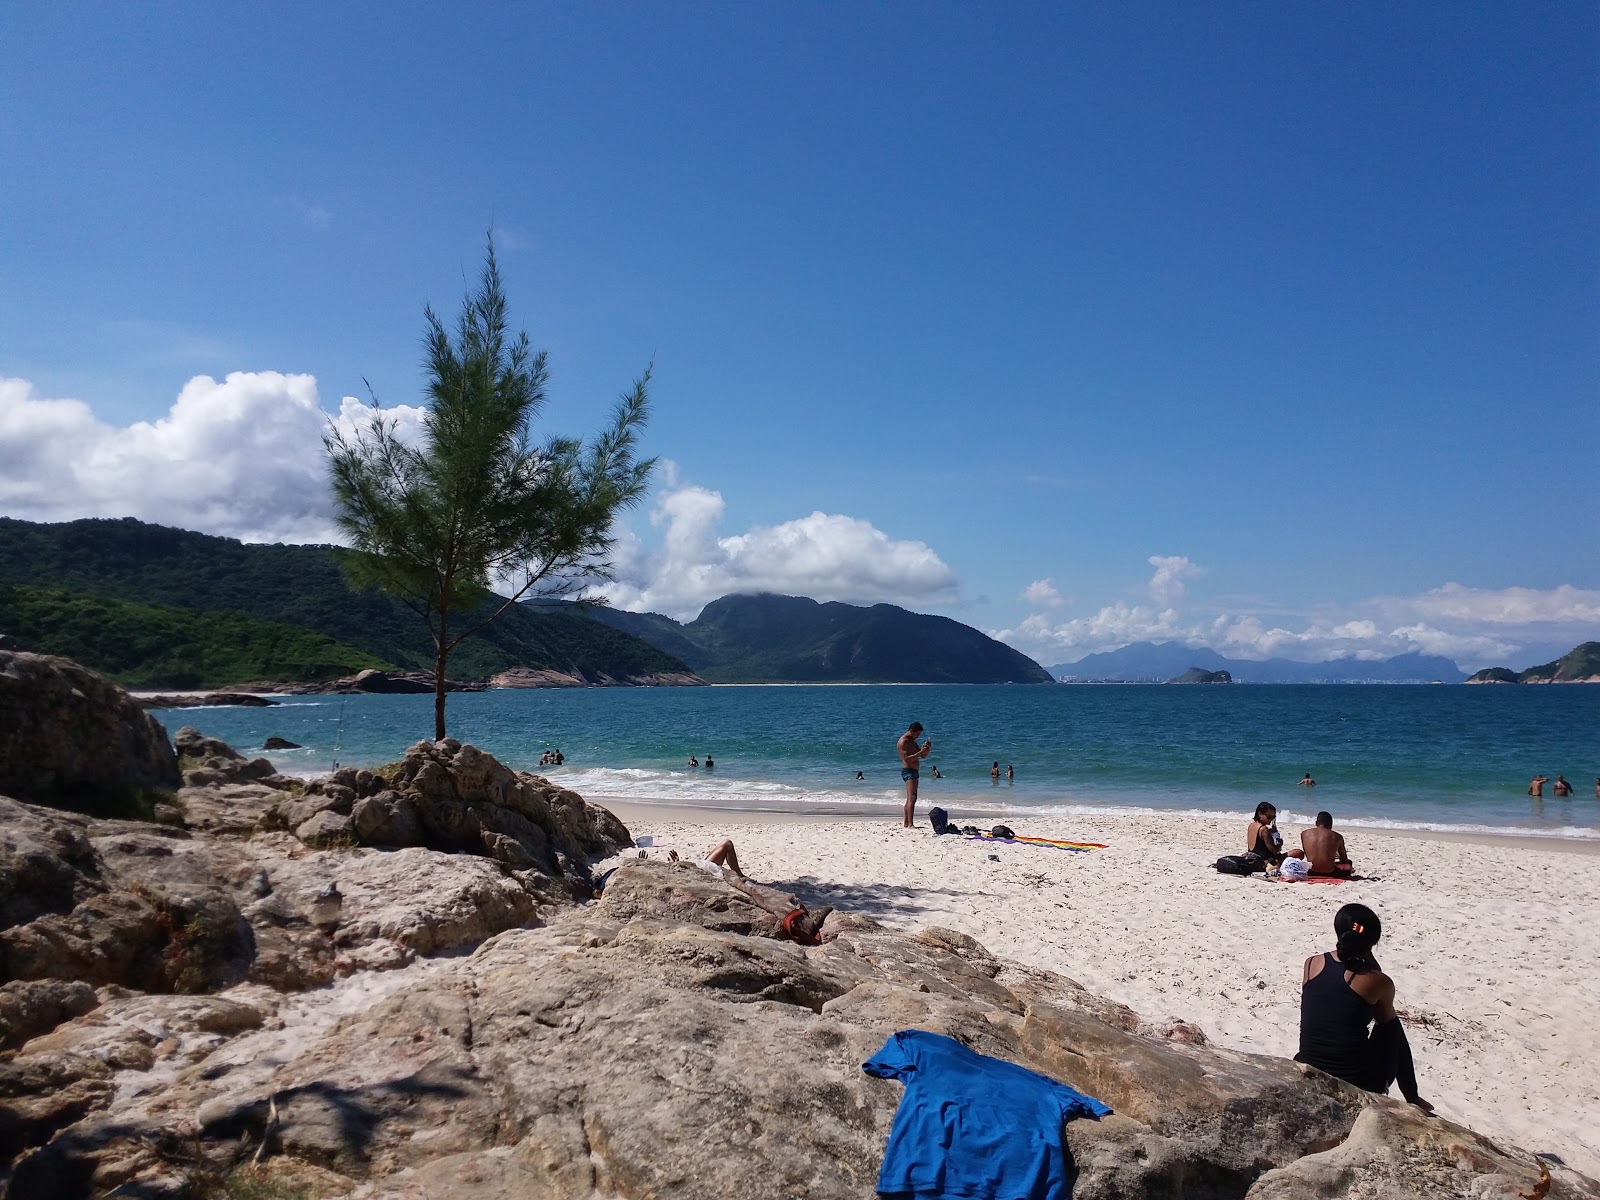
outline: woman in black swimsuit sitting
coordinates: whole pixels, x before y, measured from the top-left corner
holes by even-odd
[[[1433,1106],[1419,1096],[1411,1052],[1400,1020],[1394,1008],[1395,986],[1371,954],[1382,933],[1381,923],[1376,913],[1362,904],[1346,904],[1335,914],[1336,951],[1307,958],[1303,971],[1300,1043],[1295,1059],[1371,1092],[1384,1095],[1397,1081],[1405,1100],[1431,1114]]]
[[[1297,848],[1284,852],[1282,835],[1275,826],[1277,812],[1275,806],[1263,800],[1256,808],[1254,817],[1248,826],[1245,843],[1247,854],[1254,854],[1266,860],[1269,865],[1275,867],[1280,865],[1286,857],[1303,858],[1304,852]]]

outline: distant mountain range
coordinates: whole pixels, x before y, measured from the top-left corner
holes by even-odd
[[[864,608],[837,602],[822,603],[806,598],[766,594],[726,596],[707,605],[694,621],[684,624],[661,615],[599,608],[591,610],[593,618],[634,635],[685,662],[697,674],[712,682],[768,682],[1049,683],[1052,677],[1040,665],[1010,647],[950,618],[919,614],[886,603]]]
[[[1138,642],[1110,652],[1089,655],[1072,663],[1057,664],[1049,670],[1059,680],[1088,681],[1165,682],[1181,676],[1193,668],[1205,672],[1227,672],[1234,683],[1462,683],[1468,677],[1448,658],[1413,653],[1371,662],[1350,658],[1307,663],[1278,658],[1257,661],[1228,658],[1207,647],[1188,647],[1175,642],[1156,643]]]

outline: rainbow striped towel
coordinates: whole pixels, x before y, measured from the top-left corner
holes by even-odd
[[[967,840],[1000,841],[1010,844],[1018,844],[1042,846],[1077,852],[1085,852],[1096,849],[1108,848],[1108,844],[1072,841],[1063,839],[1021,836],[1009,839],[999,839],[986,834],[964,836]]]

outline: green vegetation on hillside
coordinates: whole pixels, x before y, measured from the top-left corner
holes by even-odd
[[[1600,676],[1600,642],[1590,641],[1581,644],[1558,660],[1529,668],[1519,673],[1519,679],[1524,682],[1559,681],[1583,680]]]
[[[305,629],[404,669],[430,671],[434,664],[433,646],[422,622],[399,602],[374,590],[352,591],[339,568],[344,551],[330,546],[259,545],[125,519],[94,519],[44,525],[0,517],[0,583],[61,588],[84,595],[176,609],[237,614]],[[481,679],[515,666],[621,677],[687,670],[681,661],[622,631],[588,620],[573,604],[517,604],[485,632],[461,645],[451,656],[451,675],[464,679]],[[269,677],[256,670],[222,681],[226,683]],[[311,677],[296,674],[279,677],[304,681]]]
[[[0,583],[0,631],[30,650],[68,657],[130,688],[218,688],[246,680],[275,679],[318,681],[391,665],[381,659],[303,628],[255,619],[238,613],[199,612],[84,595],[63,590]]]
[[[684,659],[696,673],[713,682],[803,682],[1052,683],[1047,671],[1014,649],[950,618],[913,613],[885,603],[868,608],[768,594],[757,596],[726,596],[707,605],[696,620],[685,625],[660,615],[597,610],[594,619],[626,630]]]

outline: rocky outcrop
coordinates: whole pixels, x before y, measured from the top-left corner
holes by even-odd
[[[69,660],[48,656],[0,651],[0,794],[86,811],[114,813],[137,807],[144,794],[178,787],[177,762],[163,726],[143,711],[117,685]]]
[[[908,937],[859,916],[835,913],[814,949],[751,932],[761,921],[744,895],[690,864],[625,863],[598,904],[500,935],[305,1036],[284,1025],[287,1001],[259,991],[204,999],[216,1009],[182,1010],[144,998],[116,998],[25,1048],[0,1075],[0,1094],[25,1092],[37,1107],[10,1124],[35,1145],[13,1168],[12,1194],[175,1196],[202,1176],[226,1176],[261,1151],[266,1178],[312,1181],[311,1196],[492,1198],[803,1197],[871,1197],[901,1085],[864,1075],[859,1066],[898,1028],[924,1028],[1059,1078],[1114,1105],[1114,1116],[1069,1122],[1064,1133],[1079,1200],[1169,1197],[1402,1199],[1426,1196],[1511,1198],[1541,1185],[1535,1160],[1288,1061],[1207,1048],[1187,1029],[1174,1038],[1058,976],[1001,962],[965,935],[932,929]],[[1596,1200],[1600,1185],[1556,1166],[1544,1193],[1554,1200]],[[101,1102],[113,1080],[123,1099],[113,1114]],[[46,1104],[38,1081],[49,1080],[60,1097]]]
[[[302,795],[279,799],[262,815],[262,828],[288,830],[306,844],[348,843],[381,847],[422,847],[447,852],[486,855],[510,869],[574,883],[578,894],[586,893],[589,860],[618,852],[631,844],[626,830],[609,811],[587,804],[579,795],[526,772],[514,772],[475,747],[448,739],[414,744],[400,762],[375,770],[343,769],[308,785]]]
[[[644,674],[611,675],[603,672],[561,672],[553,670],[524,667],[513,667],[490,678],[487,685],[493,689],[514,689],[634,686],[709,686],[705,680],[690,672],[656,672]]]
[[[247,760],[229,745],[219,739],[208,737],[191,725],[179,729],[173,740],[186,786],[199,787],[257,782],[269,782],[286,787],[294,782],[278,775],[272,763],[264,758]]]
[[[245,692],[234,691],[202,694],[171,694],[141,695],[134,698],[139,706],[146,709],[164,709],[225,706],[262,707],[277,706],[278,701]]]

